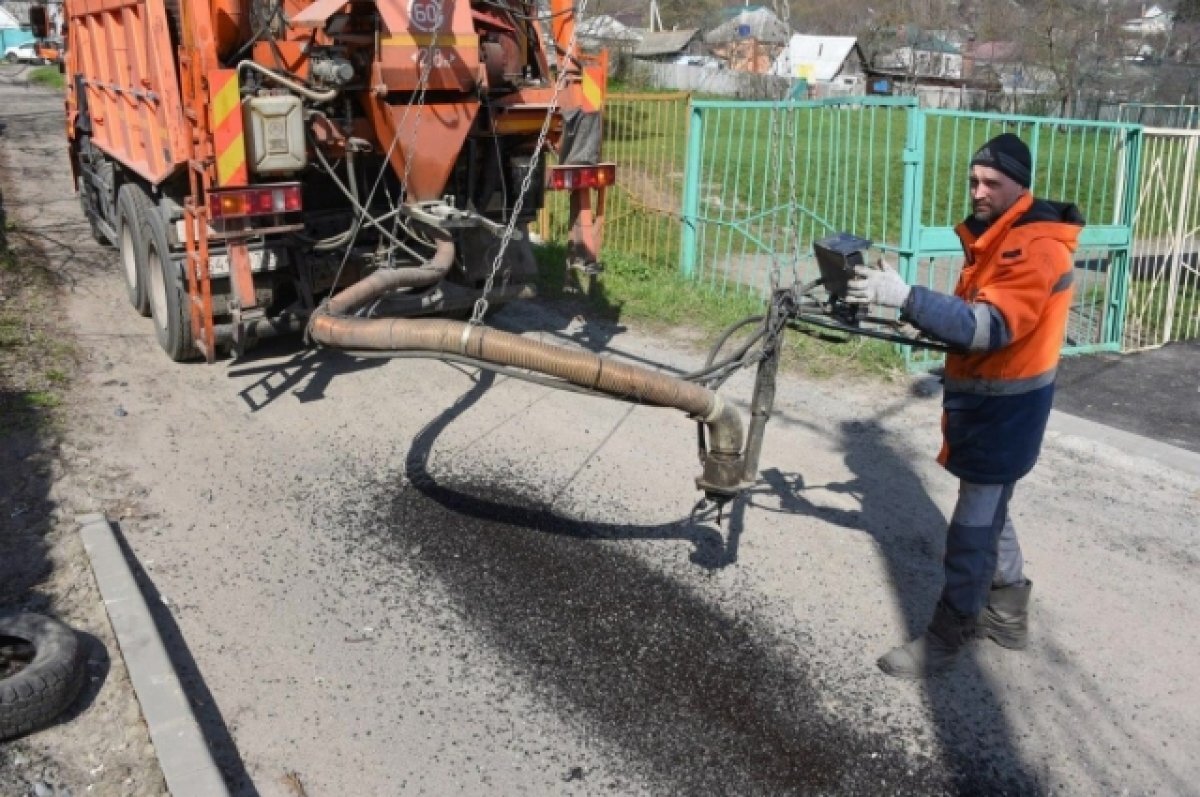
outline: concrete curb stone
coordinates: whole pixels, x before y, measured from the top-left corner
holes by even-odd
[[[229,793],[179,681],[143,596],[123,555],[111,525],[103,514],[92,513],[77,516],[81,537],[152,740],[166,783],[173,797],[226,797]]]

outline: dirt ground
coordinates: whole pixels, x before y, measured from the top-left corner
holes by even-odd
[[[573,395],[427,360],[365,360],[273,342],[238,362],[174,366],[157,350],[149,324],[128,307],[113,258],[91,246],[68,184],[59,138],[58,97],[9,83],[0,86],[7,204],[17,226],[44,232],[43,248],[65,283],[64,316],[78,344],[80,365],[60,444],[45,451],[27,502],[50,519],[24,536],[36,550],[24,591],[96,640],[92,695],[61,724],[0,748],[0,793],[159,794],[164,788],[70,520],[78,512],[103,508],[117,522],[218,763],[237,795],[444,794],[1184,794],[1200,780],[1192,739],[1200,738],[1200,667],[1192,651],[1200,626],[1195,530],[1200,526],[1200,478],[1052,428],[1038,469],[1018,487],[1013,509],[1035,590],[1033,642],[1022,654],[974,645],[953,674],[922,684],[887,679],[873,659],[923,626],[938,588],[940,543],[956,484],[936,466],[938,394],[928,379],[875,383],[782,379],[757,487],[722,520],[696,505],[694,431],[681,415]],[[495,323],[565,345],[604,339],[614,355],[689,369],[698,361],[686,338],[618,334],[544,305],[506,308]],[[746,374],[723,391],[744,410],[751,384]],[[9,460],[4,475],[28,477],[27,466]]]
[[[13,318],[34,316],[31,324],[20,333],[41,341],[0,385],[0,524],[0,608],[18,608],[56,616],[78,631],[88,651],[88,677],[81,696],[52,728],[0,745],[0,795],[163,795],[167,790],[73,520],[76,511],[119,511],[123,499],[109,493],[93,473],[94,462],[63,447],[74,417],[73,402],[87,399],[81,395],[54,411],[33,413],[27,410],[52,393],[36,390],[48,370],[54,381],[68,380],[76,365],[70,323],[54,303],[55,290],[74,291],[90,269],[107,274],[112,264],[111,255],[92,242],[61,164],[61,98],[23,86],[29,67],[0,66],[0,178],[9,224],[7,239],[13,255],[47,278],[38,286],[24,286],[8,274],[0,275],[0,302],[24,304],[32,313],[10,313]],[[23,394],[7,394],[3,387],[18,382],[27,387]]]

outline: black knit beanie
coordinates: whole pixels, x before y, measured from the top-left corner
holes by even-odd
[[[1003,173],[1027,189],[1031,181],[1031,155],[1027,146],[1013,133],[1003,133],[986,142],[972,157],[970,165],[981,165],[993,168]]]

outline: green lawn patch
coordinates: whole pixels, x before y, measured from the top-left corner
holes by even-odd
[[[741,319],[766,312],[764,301],[747,293],[723,293],[709,286],[686,280],[675,271],[621,255],[606,255],[603,272],[586,296],[566,292],[565,248],[559,244],[547,243],[535,249],[540,266],[542,295],[548,299],[582,301],[592,313],[605,320],[634,323],[652,333],[679,326],[697,330],[705,344],[713,342],[719,333]],[[846,376],[894,378],[904,373],[904,363],[900,352],[891,344],[860,337],[848,338],[844,343],[822,340],[796,332],[788,332],[783,366],[820,378]]]
[[[65,86],[65,77],[58,66],[44,66],[31,70],[28,77],[30,83],[44,86],[56,89],[63,89]]]

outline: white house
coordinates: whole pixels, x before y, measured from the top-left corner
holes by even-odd
[[[1124,22],[1121,27],[1127,33],[1143,35],[1150,35],[1165,34],[1171,30],[1172,25],[1171,16],[1158,5],[1153,5],[1143,8],[1141,16]]]
[[[864,81],[864,60],[855,37],[794,34],[772,65],[770,74],[806,80],[809,84],[830,84],[845,89],[860,89]]]

